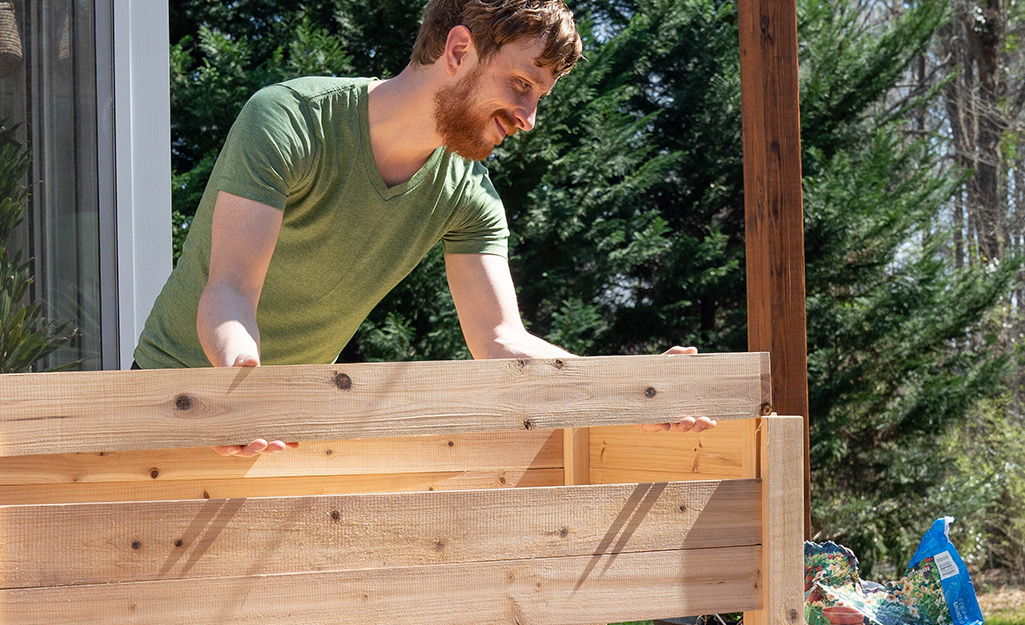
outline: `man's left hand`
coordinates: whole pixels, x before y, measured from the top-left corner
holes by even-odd
[[[639,424],[639,428],[643,431],[655,432],[664,431],[687,432],[691,431],[700,432],[712,428],[716,426],[716,420],[706,417],[684,417],[679,422],[669,423]],[[689,347],[675,346],[664,352],[664,355],[674,355],[681,354],[686,355],[697,354],[698,350],[694,347]]]

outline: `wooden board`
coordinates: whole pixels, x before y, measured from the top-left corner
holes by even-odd
[[[564,482],[567,485],[591,484],[589,472],[590,466],[590,428],[571,428],[563,430],[563,448]]]
[[[518,625],[561,625],[636,620],[657,616],[748,610],[761,607],[756,585],[760,546],[549,558],[367,570],[152,581],[94,585],[31,588],[0,591],[0,622],[22,625],[263,625],[269,623],[301,623],[305,625],[369,624],[456,625],[475,623]]]
[[[757,473],[755,450],[757,446],[753,420],[719,422],[715,428],[701,433],[643,432],[635,426],[619,426],[592,428],[590,436],[590,474],[592,483],[608,483],[697,479],[753,478]]]
[[[761,564],[762,578],[772,581],[762,586],[762,609],[744,614],[744,622],[748,625],[797,625],[804,622],[803,483],[799,478],[802,474],[803,464],[804,421],[802,417],[784,417],[772,416],[760,420],[762,507],[763,511],[762,538],[763,551]]]
[[[430,472],[420,473],[325,476],[176,481],[63,483],[46,485],[22,485],[0,486],[0,503],[9,505],[167,500],[315,495],[358,493],[375,493],[555,486],[564,484],[564,472],[562,468],[550,469]]]
[[[475,473],[563,467],[562,431],[533,430],[516,432],[477,433],[418,437],[304,442],[295,450],[251,458],[223,457],[206,447],[198,448],[103,452],[31,456],[0,457],[0,485],[117,482],[137,482],[271,478],[290,476],[316,477],[465,471]]]
[[[0,523],[5,537],[0,546],[0,582],[5,588],[197,577],[267,574],[605,554],[759,544],[761,540],[760,524],[761,486],[757,480],[734,480],[723,482],[664,483],[346,496],[221,499],[137,503],[0,506]]]
[[[667,421],[682,414],[707,415],[719,418],[748,418],[759,414],[770,399],[764,396],[762,382],[770,374],[765,354],[706,354],[549,359],[280,366],[276,367],[13,374],[0,378],[0,456],[181,447],[245,443],[257,437],[294,441],[524,430]]]

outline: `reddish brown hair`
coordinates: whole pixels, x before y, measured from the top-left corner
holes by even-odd
[[[522,39],[544,40],[545,46],[541,54],[535,61],[538,66],[550,68],[556,78],[563,76],[573,68],[581,56],[582,44],[575,27],[572,14],[561,0],[430,0],[424,11],[424,17],[412,54],[412,62],[427,66],[442,56],[450,29],[460,25],[466,26],[471,33],[479,59],[484,62],[505,44]]]

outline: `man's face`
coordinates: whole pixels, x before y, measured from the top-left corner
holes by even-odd
[[[534,126],[538,99],[550,91],[555,82],[550,70],[536,66],[534,62],[543,49],[543,41],[509,42],[485,62],[468,69],[468,73],[455,84],[442,89],[436,94],[434,115],[437,131],[447,149],[472,160],[483,161],[506,136],[511,136],[520,130],[528,131]]]

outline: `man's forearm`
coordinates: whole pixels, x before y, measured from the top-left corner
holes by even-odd
[[[239,292],[224,284],[209,284],[204,290],[200,300],[197,312],[197,330],[202,347],[209,361],[215,366],[234,366],[240,354],[259,359],[259,332],[255,317],[255,307],[246,300]]]

